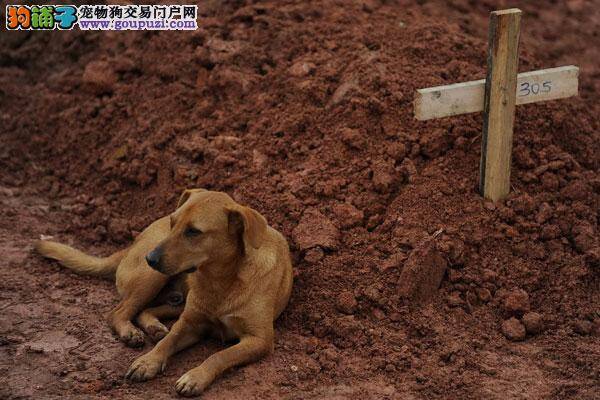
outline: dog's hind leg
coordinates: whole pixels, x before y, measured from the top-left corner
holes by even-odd
[[[132,322],[136,315],[155,298],[162,288],[168,282],[168,277],[148,268],[141,268],[134,274],[128,274],[121,279],[117,272],[117,285],[121,294],[122,299],[115,309],[110,312],[108,316],[108,320],[110,325],[113,330],[125,344],[131,347],[141,347],[144,343],[144,335]]]
[[[177,318],[183,312],[184,304],[181,304],[176,306],[168,304],[164,304],[159,306],[143,310],[137,317],[136,322],[153,341],[157,342],[165,336],[169,331],[167,327],[159,321],[162,319],[166,319]]]

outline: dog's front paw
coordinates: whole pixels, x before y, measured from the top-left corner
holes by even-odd
[[[143,347],[145,341],[143,332],[136,328],[132,328],[123,333],[120,337],[120,340],[124,342],[128,347],[136,348]]]
[[[185,396],[195,396],[201,393],[209,386],[213,379],[200,367],[198,367],[189,371],[182,376],[180,378],[176,383],[175,387],[178,394]]]
[[[143,381],[151,379],[164,370],[166,366],[166,361],[163,360],[156,357],[151,352],[142,356],[135,360],[124,377],[133,381]]]
[[[164,325],[161,323],[154,323],[156,324],[150,326],[146,328],[146,332],[153,342],[157,342],[164,338],[169,332],[168,328]]]

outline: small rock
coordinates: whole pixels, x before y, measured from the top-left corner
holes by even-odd
[[[576,321],[573,325],[573,329],[575,333],[586,336],[591,334],[593,329],[593,323],[587,320],[579,320],[581,321]]]
[[[358,82],[354,79],[343,83],[336,89],[331,98],[331,105],[335,105],[341,102],[351,91],[355,91],[359,90]]]
[[[291,75],[295,77],[303,77],[313,73],[314,72],[316,68],[315,64],[308,62],[299,61],[299,62],[294,63],[288,70],[290,74]]]
[[[300,250],[307,250],[311,248],[319,246],[325,249],[333,249],[337,248],[340,233],[333,223],[319,211],[316,209],[307,209],[304,213],[299,223],[294,229],[292,233],[294,239]]]
[[[344,291],[338,295],[336,306],[339,311],[345,314],[349,314],[349,315],[354,313],[358,304],[355,297],[352,293],[348,291]]]
[[[540,333],[543,329],[543,318],[539,313],[535,312],[528,312],[523,316],[522,321],[525,327],[528,334],[533,335]]]
[[[529,297],[527,292],[521,289],[517,289],[512,291],[508,294],[504,300],[503,305],[504,311],[509,315],[521,315],[526,312],[530,310]]]
[[[508,340],[515,341],[521,341],[525,339],[526,335],[526,329],[524,325],[516,318],[513,317],[503,322],[501,330],[503,334]]]

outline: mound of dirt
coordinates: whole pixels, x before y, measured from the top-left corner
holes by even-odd
[[[517,108],[511,196],[497,205],[482,200],[477,191],[482,119],[479,114],[422,122],[413,119],[412,102],[416,88],[484,78],[488,12],[506,6],[505,1],[241,1],[199,1],[200,27],[196,32],[8,32],[0,36],[0,233],[3,258],[0,273],[0,345],[1,397],[170,398],[175,379],[223,345],[211,341],[174,358],[164,376],[144,384],[129,384],[121,378],[138,351],[125,348],[113,338],[101,316],[119,302],[112,283],[74,275],[30,253],[30,244],[42,234],[103,254],[122,248],[152,221],[172,211],[182,190],[191,186],[223,191],[259,211],[290,240],[296,278],[290,304],[277,323],[277,344],[273,356],[223,376],[208,391],[205,398],[556,398],[591,399],[597,396],[600,349],[600,203],[599,48],[600,9],[588,1],[515,2],[524,10],[520,71],[571,64],[581,66],[580,97]]]

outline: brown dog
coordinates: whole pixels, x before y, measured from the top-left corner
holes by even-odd
[[[116,273],[116,284],[122,299],[108,317],[111,327],[125,343],[131,346],[143,345],[143,334],[132,323],[133,319],[154,340],[162,339],[150,352],[138,358],[127,372],[126,377],[136,381],[151,379],[165,368],[168,358],[175,353],[197,342],[208,333],[226,340],[240,339],[238,343],[209,357],[199,366],[187,372],[177,381],[176,390],[183,395],[195,395],[200,393],[219,375],[229,368],[254,361],[272,351],[274,339],[273,321],[281,314],[289,299],[292,285],[292,269],[287,241],[279,232],[267,225],[266,220],[256,211],[238,204],[224,193],[193,189],[184,192],[174,213],[156,221],[142,232],[131,246],[106,258],[92,257],[63,244],[46,241],[37,242],[36,248],[44,256],[58,260],[64,265],[81,273],[109,276]],[[172,301],[158,305],[172,293],[185,295],[185,306]],[[180,316],[170,332],[158,319]]]

